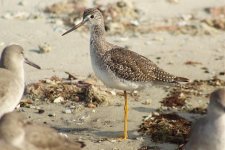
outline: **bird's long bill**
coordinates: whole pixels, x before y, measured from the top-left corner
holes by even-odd
[[[82,22],[81,22],[73,27],[69,30],[62,34],[62,36],[63,36],[73,31],[74,30],[75,30],[81,26],[86,23],[87,20],[84,20],[83,18]]]
[[[26,58],[25,59],[25,63],[27,63],[29,65],[35,67],[33,68],[41,69],[41,67],[32,62]]]

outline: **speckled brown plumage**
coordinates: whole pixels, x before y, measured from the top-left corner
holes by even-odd
[[[138,54],[132,51],[128,50],[124,48],[114,48],[109,51],[106,52],[103,57],[103,61],[107,68],[114,72],[116,76],[122,79],[138,82],[146,82],[159,81],[171,83],[180,82],[186,82],[189,81],[185,78],[179,78],[166,72],[158,67],[157,66],[157,65],[150,60],[145,57]]]

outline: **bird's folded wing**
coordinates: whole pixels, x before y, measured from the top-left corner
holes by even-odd
[[[174,76],[166,72],[161,69],[155,64],[150,60],[145,57],[138,54],[132,51],[123,49],[124,48],[115,48],[109,51],[108,51],[104,54],[103,61],[104,61],[106,66],[118,77],[129,81],[144,82],[156,81],[169,82],[174,82],[176,78],[176,76]]]

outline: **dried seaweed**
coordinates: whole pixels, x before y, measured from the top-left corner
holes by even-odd
[[[188,84],[189,88],[192,88],[194,86],[212,86],[216,87],[221,86],[225,86],[225,81],[221,79],[220,79],[216,76],[215,75],[212,79],[204,80],[195,80],[192,82]]]
[[[162,105],[162,106],[171,107],[176,107],[180,108],[184,106],[185,106],[187,100],[191,98],[193,96],[204,97],[208,97],[210,93],[204,94],[205,90],[209,88],[213,88],[224,87],[225,85],[225,81],[220,79],[216,76],[211,79],[205,80],[195,80],[186,84],[185,87],[186,88],[181,88],[177,87],[172,89],[166,97],[161,101]]]
[[[83,81],[72,82],[71,80],[67,80],[59,78],[55,76],[54,76],[49,79],[43,80],[38,81],[40,82],[30,84],[26,86],[25,94],[26,94],[27,99],[30,99],[36,101],[38,100],[50,102],[54,102],[54,100],[60,97],[64,100],[58,102],[65,103],[68,101],[80,102],[91,103],[98,105],[106,101],[106,92],[102,91],[98,89],[94,86],[90,84]]]
[[[181,107],[185,105],[185,100],[186,98],[182,92],[174,91],[173,91],[169,94],[171,95],[169,95],[161,101],[161,102],[163,106],[172,107]]]
[[[170,114],[166,114],[154,115],[150,118],[144,121],[141,125],[139,131],[145,135],[149,135],[154,142],[158,142],[162,143],[163,142],[167,142],[171,143],[180,144],[185,143],[188,137],[191,127],[191,122],[181,117],[174,113],[168,113]]]
[[[225,17],[220,17],[218,18],[211,18],[202,20],[202,22],[203,22],[212,27],[220,30],[225,30]]]

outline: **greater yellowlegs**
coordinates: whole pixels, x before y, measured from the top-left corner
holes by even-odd
[[[210,101],[207,112],[206,116],[196,121],[193,126],[191,131],[191,135],[189,141],[185,146],[185,150],[220,150],[224,149],[225,145],[225,117],[225,89],[218,89],[211,94]]]
[[[73,142],[71,141],[63,135],[58,134],[54,129],[47,127],[34,124],[30,122],[25,121],[25,116],[22,114],[18,112],[12,112],[4,114],[0,120],[0,141],[12,146],[21,150],[79,150],[85,145],[81,142]]]
[[[8,112],[13,111],[18,104],[23,94],[24,90],[24,66],[23,64],[24,62],[36,68],[40,69],[41,68],[37,65],[33,63],[26,58],[25,59],[23,49],[21,46],[17,45],[11,45],[4,48],[4,49],[1,56],[0,65],[0,114],[0,118],[4,113]]]
[[[105,36],[104,18],[102,14],[99,10],[94,8],[84,10],[83,18],[82,22],[72,28],[63,34],[64,35],[70,32],[87,23],[88,23],[91,32],[90,43],[90,51],[92,66],[95,73],[98,78],[107,86],[116,89],[123,90],[124,92],[125,103],[124,110],[125,110],[124,117],[124,139],[128,138],[127,129],[128,109],[127,92],[125,91],[132,91],[142,89],[146,85],[153,84],[160,84],[167,83],[180,84],[177,82],[187,82],[188,79],[181,77],[177,77],[166,72],[161,69],[149,59],[125,48],[120,47],[116,45],[110,43],[106,41]]]

